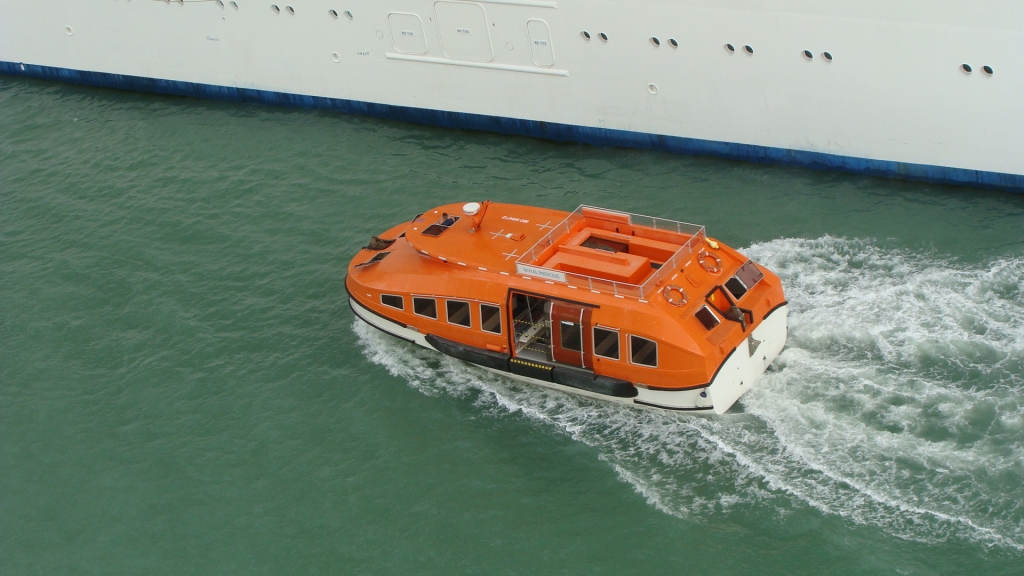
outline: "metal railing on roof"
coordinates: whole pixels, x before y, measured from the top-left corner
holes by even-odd
[[[543,236],[523,255],[516,260],[517,272],[524,275],[564,283],[570,286],[642,299],[646,298],[665,277],[678,271],[689,256],[699,249],[705,238],[705,230],[703,226],[660,218],[581,205],[564,220]],[[577,223],[586,219],[585,211],[593,211],[593,215],[609,215],[626,218],[629,225],[663,231],[689,237],[673,254],[667,261],[641,284],[630,284],[534,265],[543,251],[573,232]]]

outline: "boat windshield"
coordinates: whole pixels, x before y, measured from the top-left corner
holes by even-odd
[[[461,218],[457,216],[451,216],[445,213],[436,222],[423,230],[422,234],[426,236],[431,236],[435,237],[440,235],[457,222]]]

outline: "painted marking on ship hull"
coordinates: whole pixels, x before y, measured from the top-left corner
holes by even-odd
[[[954,185],[965,185],[1024,192],[1024,175],[861,158],[815,152],[698,139],[485,115],[417,108],[333,98],[115,74],[0,61],[0,74],[51,80],[83,85],[161,94],[241,102],[254,102],[281,106],[323,109],[434,126],[527,136],[565,142],[576,142],[599,146],[619,146],[808,168],[834,170],[858,174]]]

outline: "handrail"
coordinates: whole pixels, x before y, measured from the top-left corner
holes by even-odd
[[[563,282],[570,286],[585,287],[595,292],[611,292],[618,296],[628,296],[643,299],[669,274],[677,271],[685,258],[693,253],[706,236],[705,227],[683,222],[583,205],[581,205],[542,237],[523,255],[516,260],[517,271],[521,274],[541,276],[546,280]],[[628,216],[629,225],[649,228],[656,231],[688,235],[687,241],[681,245],[665,263],[641,284],[631,284],[557,270],[534,264],[543,250],[555,243],[557,239],[569,234],[576,223],[586,219],[583,214],[584,208],[602,212]]]

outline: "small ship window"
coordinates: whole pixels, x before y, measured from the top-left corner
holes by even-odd
[[[582,352],[582,328],[580,324],[567,321],[560,321],[559,330],[560,328],[560,344],[563,349],[573,351]]]
[[[415,314],[437,320],[436,300],[432,298],[425,298],[413,297],[414,312]]]
[[[280,13],[280,9],[278,5],[277,6],[276,4],[271,6],[272,10],[276,13]]]
[[[734,276],[725,283],[725,286],[737,301],[747,292],[747,288],[740,279]]]
[[[442,216],[438,221],[424,229],[422,235],[435,237],[440,235],[457,222],[461,218],[456,216],[451,216],[444,212]]]
[[[601,32],[598,36],[601,41],[606,42],[608,41],[608,37],[606,33]]]
[[[354,19],[353,15],[351,11],[346,10],[343,14],[344,14],[347,19],[352,20]]]
[[[993,72],[993,68],[987,65],[986,65],[982,68],[986,75],[992,75],[994,71]]]
[[[731,43],[727,43],[726,45],[725,43],[725,48],[728,52],[732,53],[735,52],[735,48]]]
[[[356,267],[360,267],[367,266],[378,263],[388,256],[391,252],[379,252],[366,262],[356,265]]]
[[[449,323],[466,327],[471,327],[470,308],[469,302],[450,300],[446,301],[447,315],[447,319]]]
[[[973,68],[968,64],[965,63],[961,65],[961,67],[962,71],[969,74],[973,71]]]
[[[677,40],[673,38],[671,38],[669,39],[669,43],[673,48],[677,48],[679,45]]]
[[[230,2],[230,3],[234,9],[238,9],[238,5],[237,2],[233,1]]]
[[[586,31],[582,31],[580,35],[583,40],[588,42],[591,38],[590,32]]]
[[[697,318],[707,330],[710,330],[717,326],[720,322],[711,310],[707,306],[703,306],[694,314]]]
[[[635,364],[648,366],[657,367],[657,343],[648,339],[632,335],[630,335],[630,342],[631,362]]]
[[[813,54],[812,52],[808,50],[804,50],[803,52],[803,56],[808,60],[812,60],[813,58]]]
[[[486,332],[497,334],[501,334],[501,311],[500,307],[481,303],[480,307],[481,329]]]
[[[339,15],[337,11],[333,9],[329,10],[329,15],[336,19],[340,16]]]
[[[596,327],[593,329],[594,339],[594,355],[616,360],[619,360],[619,334],[615,331]]]
[[[607,240],[594,236],[590,236],[580,246],[613,253],[628,252],[628,244]]]
[[[652,44],[656,47],[659,47],[661,44],[660,40],[656,37],[651,37],[650,40]]]
[[[289,13],[294,15],[295,13],[295,9],[291,6],[287,6],[287,9]]]
[[[825,59],[826,61],[830,62],[834,59],[830,52],[823,52],[822,55]]]
[[[744,49],[747,53],[752,55],[754,53],[754,49],[750,45],[746,45],[745,44]]]
[[[395,295],[381,294],[381,302],[383,305],[398,309],[399,310],[404,310],[404,298],[399,295]]]

